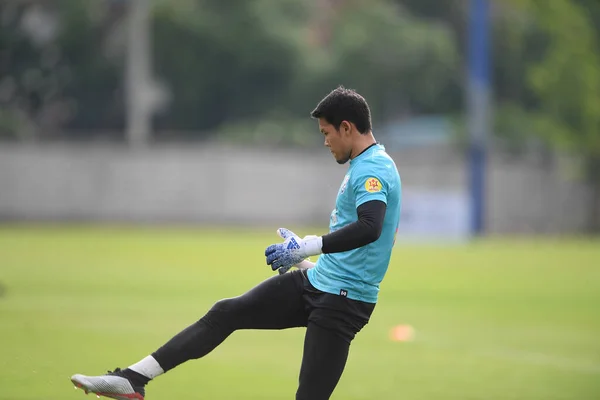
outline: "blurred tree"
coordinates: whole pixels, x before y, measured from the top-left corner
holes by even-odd
[[[53,67],[56,58],[51,48],[47,48],[47,36],[52,33],[51,29],[46,32],[40,30],[37,37],[32,29],[37,21],[47,16],[42,8],[32,10],[27,4],[11,2],[2,2],[0,6],[0,136],[24,139],[35,139],[39,132],[37,125],[44,117],[57,99],[60,88]],[[50,132],[54,126],[50,121],[46,120]]]
[[[354,0],[335,1],[261,0],[234,3],[215,0],[178,0],[175,8],[172,1],[155,0],[153,41],[154,70],[171,91],[172,104],[156,118],[157,129],[205,137],[224,124],[251,122],[262,119],[305,119],[316,101],[338,84],[356,88],[370,98],[375,116],[383,120],[409,114],[457,112],[462,101],[457,40],[446,23],[416,17],[393,1],[374,0],[368,4]],[[12,29],[0,39],[10,57],[9,68],[22,72],[24,61],[37,69],[48,59],[47,71],[53,86],[38,96],[47,100],[52,98],[54,107],[43,113],[57,116],[56,135],[65,127],[71,137],[89,136],[99,131],[121,132],[124,124],[123,83],[125,2],[100,2],[69,0],[50,0],[43,3],[58,23],[55,35],[41,46],[26,43],[28,36],[17,37],[18,29]],[[35,121],[30,100],[26,120]],[[315,40],[320,30],[328,33],[325,41]],[[30,2],[20,6],[23,11],[42,3]],[[15,117],[3,117],[4,125],[14,124]],[[323,12],[322,4],[334,6],[332,12]],[[20,24],[20,16],[13,23]]]
[[[470,4],[468,0],[446,0],[442,1],[436,0],[393,0],[403,7],[410,13],[421,20],[442,23],[450,28],[456,41],[457,50],[463,57],[466,53],[467,40],[465,40],[467,33],[467,17]]]
[[[229,2],[217,0],[189,0],[173,8],[171,2],[162,2],[156,8],[154,21],[155,69],[171,88],[173,101],[169,109],[157,121],[160,128],[175,130],[204,130],[205,134],[227,121],[261,118],[273,108],[277,108],[290,97],[290,86],[300,62],[299,42],[296,36],[306,17],[304,3],[291,0],[260,0],[249,2]]]
[[[40,139],[65,136],[67,131],[77,135],[90,135],[96,129],[116,129],[122,125],[122,113],[115,90],[119,85],[119,65],[106,57],[103,51],[105,19],[88,12],[88,4],[77,0],[59,0],[36,2],[0,2],[0,95],[0,134],[19,138]]]
[[[59,0],[57,7],[60,13],[61,26],[55,43],[61,54],[60,62],[56,67],[69,79],[62,95],[70,99],[72,117],[66,127],[71,137],[94,135],[100,129],[105,137],[108,131],[115,132],[121,138],[124,125],[123,74],[123,58],[121,53],[110,57],[106,44],[115,23],[114,19],[110,17],[112,12],[116,13],[119,21],[124,13],[123,5],[116,3],[97,4],[96,7],[80,0]]]
[[[15,6],[4,3],[0,3],[0,137],[17,136],[21,126],[19,115],[20,111],[16,105],[20,96],[17,77],[18,71],[24,68],[26,64],[36,63],[36,55],[31,42],[21,30],[17,29],[17,23],[23,11]]]
[[[491,33],[491,75],[495,108],[493,133],[496,145],[513,153],[520,153],[526,150],[531,138],[522,133],[531,125],[528,109],[537,105],[537,100],[527,83],[526,72],[531,63],[540,60],[545,36],[538,28],[531,23],[531,18],[509,2],[491,1],[491,15],[492,20]],[[454,91],[451,95],[456,106],[452,111],[456,125],[460,145],[466,145],[466,122],[464,112],[464,94],[467,51],[467,24],[470,2],[466,0],[395,0],[417,17],[429,21],[436,21],[451,30],[455,48],[458,53],[458,70],[455,79],[460,84],[455,86]]]
[[[370,99],[377,122],[413,114],[434,113],[462,113],[466,8],[465,0],[374,0],[367,2],[355,0],[257,0],[250,2],[229,2],[214,0],[178,0],[174,8],[172,0],[154,0],[154,69],[172,91],[172,104],[156,120],[159,130],[188,132],[203,137],[223,125],[254,123],[270,119],[281,121],[306,118],[315,102],[339,83],[359,90]],[[102,2],[71,0],[0,2],[0,132],[8,133],[35,131],[35,126],[42,126],[42,136],[58,135],[65,126],[72,137],[90,135],[99,130],[120,132],[124,122],[123,85],[123,19],[126,2]],[[596,156],[598,43],[600,34],[600,6],[596,0],[555,1],[517,0],[510,2],[494,2],[493,65],[494,93],[500,120],[496,132],[517,148],[521,139],[540,128],[548,141],[585,152],[590,180],[598,170]],[[48,14],[60,22],[51,39],[39,40],[22,26],[43,26],[34,17],[25,22],[29,10],[42,4]]]
[[[460,109],[461,98],[460,91],[459,56],[456,47],[456,39],[446,24],[414,18],[406,9],[393,2],[380,0],[367,2],[346,0],[339,2],[337,8],[322,22],[322,39],[318,48],[313,48],[311,57],[322,61],[313,84],[303,85],[305,90],[310,90],[312,99],[317,99],[339,84],[356,89],[368,98],[374,113],[375,123],[416,114],[453,112]]]
[[[584,3],[589,7],[592,3],[563,0],[550,2],[539,0],[523,0],[519,2],[533,19],[538,27],[546,36],[547,41],[541,60],[530,65],[527,76],[527,82],[539,105],[539,112],[544,115],[539,120],[537,132],[547,138],[556,147],[573,151],[583,158],[583,171],[591,186],[593,193],[589,221],[591,230],[600,232],[600,51],[600,38],[592,18],[600,15],[597,2],[592,15],[589,8],[583,7]]]
[[[350,0],[331,2],[322,1],[302,2],[295,0],[278,1],[264,0],[231,4],[214,0],[188,0],[179,2],[177,9],[165,1],[155,11],[155,65],[158,72],[171,86],[174,101],[168,111],[157,120],[163,129],[210,130],[225,123],[272,117],[306,118],[312,107],[324,94],[339,84],[355,88],[369,98],[376,116],[383,120],[413,113],[440,113],[459,110],[462,100],[456,43],[451,30],[443,24],[417,19],[391,1],[375,0],[368,3]]]

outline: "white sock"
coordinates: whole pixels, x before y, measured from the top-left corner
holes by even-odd
[[[158,376],[164,373],[164,371],[157,361],[151,356],[148,356],[140,361],[128,367],[130,369],[150,379],[153,379]]]

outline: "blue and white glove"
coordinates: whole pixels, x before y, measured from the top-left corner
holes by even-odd
[[[286,239],[290,237],[295,237],[296,242],[297,241],[302,240],[293,232],[285,228],[280,228],[277,230],[277,234],[285,240]],[[284,274],[290,270],[293,266],[287,266],[285,267],[281,267],[277,270],[280,275]],[[296,263],[295,266],[299,266]],[[266,250],[265,253],[266,255]]]
[[[273,271],[278,270],[281,275],[286,272],[293,266],[300,263],[308,257],[321,254],[322,252],[322,238],[318,236],[308,236],[301,238],[288,229],[280,228],[276,232],[284,239],[284,243],[270,245],[265,251],[266,261],[267,265],[270,265]]]

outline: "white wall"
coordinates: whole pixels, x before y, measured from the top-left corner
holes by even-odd
[[[309,152],[193,146],[151,148],[141,151],[133,151],[118,147],[62,145],[31,147],[1,144],[0,149],[0,220],[85,220],[163,222],[270,224],[326,224],[346,168],[335,163],[326,149]],[[493,156],[489,173],[487,222],[489,230],[494,233],[535,232],[571,232],[584,229],[589,195],[584,186],[563,176],[562,171],[535,161],[512,160]],[[460,189],[466,187],[467,175],[462,157],[447,149],[415,149],[393,154],[401,174],[404,192],[425,189]]]

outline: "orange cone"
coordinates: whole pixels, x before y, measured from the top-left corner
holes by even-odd
[[[398,342],[402,342],[413,341],[415,333],[414,332],[414,328],[410,325],[403,324],[401,325],[397,325],[392,328],[390,332],[390,340]]]

